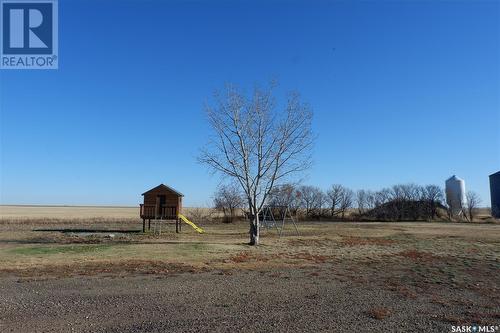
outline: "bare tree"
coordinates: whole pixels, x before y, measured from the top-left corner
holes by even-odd
[[[339,213],[339,209],[342,193],[344,191],[344,187],[343,186],[338,184],[335,184],[331,186],[331,187],[326,193],[328,200],[328,204],[331,212],[331,216],[335,216]]]
[[[187,209],[185,213],[188,218],[196,223],[202,222],[200,223],[202,223],[212,219],[214,214],[213,215],[214,212],[212,208],[204,207],[191,207]]]
[[[428,207],[427,216],[431,221],[436,217],[437,213],[437,209],[438,205],[442,204],[444,199],[443,190],[439,186],[435,185],[428,185],[423,188],[423,192],[422,196],[423,200],[427,203]]]
[[[392,200],[392,193],[391,189],[387,188],[383,188],[382,190],[376,192],[375,195],[375,207],[381,206],[382,205]]]
[[[372,191],[368,190],[365,190],[361,189],[356,192],[356,201],[358,208],[358,210],[359,214],[363,214],[367,211],[372,209],[376,207],[378,202],[378,198],[376,193]]]
[[[370,190],[367,190],[366,193],[367,198],[366,199],[366,209],[369,210],[370,210],[376,207],[377,203],[377,194],[374,192]]]
[[[300,200],[298,197],[298,191],[293,184],[288,183],[280,186],[277,186],[270,192],[267,203],[273,209],[273,213],[276,216],[285,216],[286,212],[286,208],[288,208],[290,213],[296,216],[299,206],[300,208]]]
[[[347,209],[351,208],[354,200],[354,192],[348,188],[344,188],[341,195],[340,204],[339,208],[341,215],[342,218],[345,218],[345,212],[346,214]]]
[[[420,188],[418,185],[409,183],[411,184],[397,184],[392,186],[392,200],[398,200],[409,201],[418,200],[420,196]]]
[[[316,188],[315,194],[314,207],[314,214],[318,217],[324,216],[323,215],[323,209],[327,201],[327,197],[325,193],[319,188]]]
[[[367,205],[368,195],[367,191],[363,190],[358,190],[356,193],[356,201],[358,208],[358,210],[359,214],[363,214],[365,211]]]
[[[393,215],[396,220],[401,220],[407,216],[411,216],[414,220],[418,219],[419,211],[414,209],[413,205],[407,204],[419,200],[421,191],[419,190],[419,186],[414,184],[397,184],[392,186],[392,196],[391,201],[394,203],[392,208],[394,211],[390,213]]]
[[[466,206],[468,213],[470,221],[471,222],[473,221],[474,217],[475,210],[476,210],[481,202],[481,200],[479,196],[476,192],[471,191],[467,191],[466,196]]]
[[[305,211],[306,215],[309,217],[311,216],[319,210],[320,210],[324,202],[323,192],[318,187],[306,185],[302,185],[299,189],[300,194],[301,206]]]
[[[259,215],[269,194],[275,186],[282,183],[295,174],[305,171],[311,165],[311,157],[310,153],[313,143],[313,138],[311,126],[312,118],[312,112],[308,106],[301,102],[298,93],[289,94],[283,110],[279,111],[277,109],[272,86],[268,89],[255,88],[251,97],[246,96],[233,86],[228,85],[223,93],[216,93],[215,98],[216,102],[215,106],[206,106],[208,118],[213,132],[209,142],[201,152],[199,161],[207,165],[214,171],[233,178],[240,186],[244,194],[250,214],[250,245],[259,245]]]
[[[244,206],[245,201],[243,197],[239,188],[233,184],[229,185],[223,185],[219,186],[214,195],[214,207],[217,209],[222,211],[227,222],[233,222],[235,214],[236,209],[241,208]]]
[[[280,186],[275,186],[269,194],[268,203],[271,206],[284,207],[288,207],[293,210],[296,209],[299,204],[297,196],[297,190],[293,184],[284,184]]]

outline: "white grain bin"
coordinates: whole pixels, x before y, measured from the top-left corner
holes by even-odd
[[[457,177],[454,175],[445,181],[446,201],[453,215],[459,215],[462,211],[462,209],[465,205],[465,184],[464,180]]]

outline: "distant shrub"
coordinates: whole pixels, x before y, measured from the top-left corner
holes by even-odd
[[[367,211],[359,217],[373,220],[392,221],[406,221],[429,220],[446,214],[447,208],[440,203],[421,200],[402,200],[394,200],[387,202]]]

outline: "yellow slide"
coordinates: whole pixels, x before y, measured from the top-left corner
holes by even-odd
[[[184,222],[192,227],[199,233],[204,233],[204,230],[201,228],[197,226],[192,222],[185,217],[184,215],[180,214],[178,214],[179,218],[184,221]]]

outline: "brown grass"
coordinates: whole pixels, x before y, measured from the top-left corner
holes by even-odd
[[[228,274],[234,269],[242,270],[265,271],[267,275],[282,269],[304,270],[304,274],[320,275],[322,271],[321,278],[329,278],[376,287],[409,299],[424,297],[443,290],[449,290],[451,296],[458,288],[488,300],[498,293],[499,280],[495,274],[499,267],[497,261],[500,231],[497,225],[429,223],[299,223],[300,237],[288,235],[279,239],[273,232],[262,234],[262,245],[256,248],[248,246],[248,224],[244,222],[199,224],[207,230],[202,236],[184,224],[181,234],[174,234],[174,226],[165,226],[161,235],[134,233],[116,234],[114,238],[105,238],[107,232],[94,235],[58,232],[63,229],[139,230],[143,227],[140,220],[98,217],[93,218],[53,219],[47,218],[12,221],[7,224],[0,224],[0,273],[24,276],[34,275],[87,274],[159,274],[194,269],[210,269]],[[96,245],[96,251],[76,251],[81,248],[92,245]],[[88,209],[87,214],[91,215],[101,211]],[[391,285],[385,281],[401,281]]]
[[[310,261],[316,263],[323,263],[327,261],[328,257],[324,255],[318,255],[305,252],[299,252],[301,253],[289,254],[286,256],[287,258],[303,260]]]
[[[16,225],[35,226],[58,225],[75,225],[86,226],[104,224],[125,224],[134,223],[138,225],[139,221],[139,218],[125,217],[91,217],[87,218],[73,217],[68,217],[66,218],[62,217],[58,218],[42,217],[26,217],[22,218],[12,217],[2,217],[0,220],[0,225]]]
[[[29,205],[0,205],[0,219],[18,220],[35,219],[41,221],[45,219],[51,220],[58,219],[90,219],[94,218],[111,219],[139,219],[139,205],[135,206],[51,206]],[[211,208],[189,207],[184,207],[183,211],[185,215],[195,217],[204,216],[221,215],[217,211]]]
[[[324,247],[332,245],[335,242],[333,241],[334,240],[322,238],[324,239],[313,239],[309,238],[307,239],[301,238],[298,238],[294,239],[290,239],[287,241],[288,245],[293,246],[304,246],[309,247],[311,246]]]
[[[202,268],[188,265],[170,263],[161,261],[147,260],[129,260],[121,262],[109,261],[92,262],[64,265],[46,265],[42,267],[37,267],[21,269],[0,269],[0,275],[13,275],[23,277],[64,277],[81,275],[83,276],[103,274],[119,275],[124,274],[147,274],[162,275],[184,273],[197,273],[207,270]]]
[[[359,246],[366,245],[387,246],[396,243],[396,242],[397,241],[388,239],[380,238],[374,238],[376,237],[371,238],[351,237],[345,237],[342,241],[342,245],[347,246]]]
[[[381,320],[385,318],[391,314],[391,312],[388,308],[382,307],[379,307],[371,309],[367,312],[370,317],[374,319]]]
[[[435,260],[439,258],[431,253],[414,250],[405,250],[407,251],[403,251],[398,254],[399,256],[417,261],[431,261]]]
[[[22,280],[84,275],[125,276],[149,274],[165,277],[182,273],[196,273],[210,270],[213,274],[232,275],[239,271],[255,271],[271,278],[293,279],[295,274],[317,283],[345,283],[351,286],[391,293],[391,297],[405,298],[407,302],[427,302],[433,309],[440,308],[440,313],[432,313],[434,319],[452,323],[491,322],[498,319],[499,268],[498,257],[500,230],[499,225],[456,223],[299,223],[300,237],[288,235],[279,239],[275,232],[263,233],[260,247],[248,246],[248,223],[242,222],[227,224],[202,221],[199,225],[205,228],[206,234],[199,234],[184,224],[181,234],[175,234],[175,226],[165,226],[161,235],[145,234],[132,232],[142,229],[142,222],[135,218],[99,217],[83,217],[72,218],[37,217],[26,219],[10,219],[4,223],[0,222],[0,276],[18,277]],[[365,314],[379,321],[391,315],[395,308],[389,309],[381,303],[374,303]],[[88,233],[67,232],[63,229],[88,229]],[[118,233],[113,238],[109,237],[110,230],[133,231]],[[91,216],[103,210],[90,210],[85,213]]]
[[[434,294],[431,298],[431,301],[432,303],[440,305],[444,307],[449,307],[451,305],[450,301],[444,299],[435,295]]]
[[[247,252],[243,252],[236,255],[230,257],[229,260],[235,263],[238,263],[247,262],[251,260],[250,254]]]
[[[263,255],[259,254],[255,254],[248,252],[242,252],[237,254],[230,257],[229,258],[226,262],[240,263],[249,262],[266,262],[270,260],[269,258]]]

